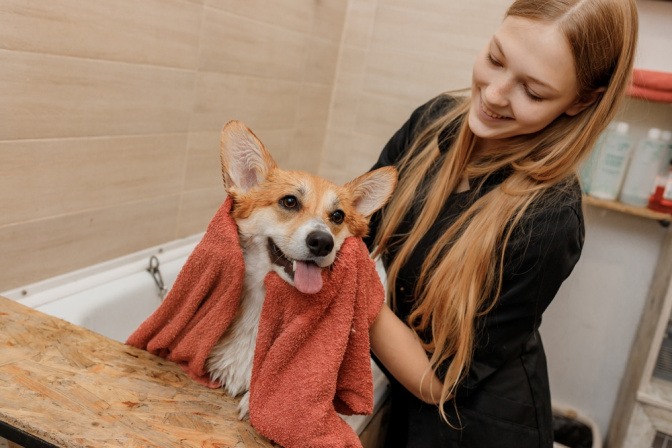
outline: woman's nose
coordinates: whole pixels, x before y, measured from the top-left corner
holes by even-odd
[[[486,101],[490,104],[494,105],[503,106],[508,104],[512,86],[512,82],[506,77],[500,76],[490,82],[485,90]]]

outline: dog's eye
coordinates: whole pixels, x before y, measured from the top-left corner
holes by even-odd
[[[345,213],[341,210],[337,210],[333,212],[332,212],[330,216],[330,220],[336,224],[340,224],[343,223],[345,217]]]
[[[293,209],[298,207],[299,206],[299,202],[297,198],[291,194],[280,199],[280,203],[284,208],[289,209]]]

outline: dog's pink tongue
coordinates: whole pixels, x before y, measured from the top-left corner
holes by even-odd
[[[299,291],[306,294],[314,294],[320,291],[323,285],[321,274],[321,268],[313,263],[307,263],[303,261],[296,261],[296,267],[294,275],[294,284]]]

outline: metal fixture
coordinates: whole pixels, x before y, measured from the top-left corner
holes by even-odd
[[[157,257],[153,255],[150,258],[149,262],[149,266],[147,270],[153,278],[157,286],[158,290],[158,294],[161,300],[163,300],[168,291],[164,283],[160,270],[160,263]]]

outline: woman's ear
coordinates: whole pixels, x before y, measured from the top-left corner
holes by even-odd
[[[578,99],[565,111],[565,115],[574,116],[581,112],[593,104],[599,99],[606,89],[607,88],[602,87],[593,91],[586,97],[582,99]]]

